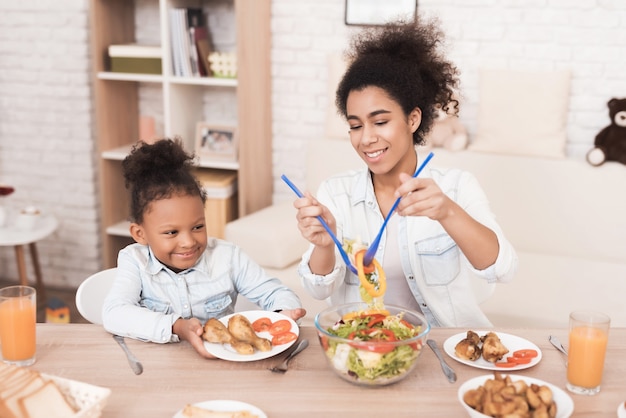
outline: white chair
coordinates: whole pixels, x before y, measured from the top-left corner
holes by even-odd
[[[116,274],[116,268],[110,268],[96,273],[84,280],[77,289],[75,300],[77,309],[82,316],[91,323],[102,324],[102,309],[103,303],[111,287]]]

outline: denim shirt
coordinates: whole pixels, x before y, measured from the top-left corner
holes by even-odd
[[[262,268],[248,257],[234,244],[209,237],[207,248],[195,266],[179,273],[175,273],[155,258],[148,246],[133,243],[119,252],[117,275],[103,306],[103,325],[108,332],[141,340],[162,343],[179,341],[178,336],[172,333],[173,323],[180,318],[197,318],[203,323],[211,317],[220,317],[234,313],[235,304],[239,293],[267,311],[293,309],[302,307],[299,297],[278,279],[269,277]]]
[[[410,289],[431,326],[456,327],[490,327],[491,323],[483,313],[475,299],[470,280],[477,280],[476,276],[490,283],[511,281],[517,268],[517,256],[513,247],[506,239],[489,207],[486,196],[474,176],[467,172],[456,169],[438,169],[431,165],[424,170],[420,177],[433,179],[445,194],[454,201],[476,220],[493,231],[497,236],[500,251],[494,264],[483,270],[474,269],[453,240],[438,222],[425,217],[400,217],[397,227],[402,268]],[[316,198],[330,209],[337,221],[337,235],[340,242],[346,239],[359,239],[366,245],[373,241],[384,220],[376,200],[369,170],[365,168],[333,176],[321,184]],[[336,248],[336,263],[333,271],[324,276],[312,274],[308,264],[314,247],[312,244],[303,256],[298,269],[304,287],[315,299],[328,299],[332,305],[361,301],[358,277],[347,269]],[[383,259],[386,246],[386,234],[382,235],[375,257],[379,260]]]

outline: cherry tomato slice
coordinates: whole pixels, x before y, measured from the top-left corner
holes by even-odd
[[[379,323],[383,323],[383,322],[386,317],[382,315],[374,315],[370,320],[367,325],[368,328],[372,328],[375,325]]]
[[[525,357],[519,357],[511,356],[507,358],[507,362],[513,363],[516,364],[529,364],[532,360],[533,359],[529,357],[523,358]]]
[[[536,350],[532,349],[522,349],[514,352],[512,353],[513,357],[520,358],[534,358],[538,356],[538,352]]]
[[[256,320],[252,323],[252,327],[255,332],[264,332],[269,330],[272,324],[272,322],[270,318],[266,317],[261,317]]]
[[[297,339],[297,335],[291,331],[287,331],[273,336],[272,341],[271,341],[273,346],[285,344],[293,341]]]
[[[497,362],[495,363],[496,367],[506,368],[510,368],[515,367],[519,364],[512,362],[505,361],[507,362]]]
[[[273,323],[269,329],[269,333],[273,336],[284,333],[285,332],[290,331],[291,327],[291,323],[287,320],[286,319],[282,319]]]
[[[412,329],[414,328],[413,324],[412,324],[407,321],[403,319],[401,319],[400,322],[401,323],[407,327],[407,328]]]

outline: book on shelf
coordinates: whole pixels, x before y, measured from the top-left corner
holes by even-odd
[[[198,55],[199,69],[201,76],[211,76],[212,74],[208,57],[213,51],[211,43],[210,36],[209,32],[206,26],[201,26],[196,28],[195,29],[195,42],[197,50]]]
[[[185,77],[193,77],[206,76],[210,74],[210,70],[208,65],[208,54],[212,51],[209,31],[205,24],[205,20],[202,9],[198,8],[174,8],[170,10],[170,29],[174,75]]]
[[[182,76],[182,57],[180,54],[181,50],[179,36],[180,38],[180,31],[178,27],[178,11],[175,9],[170,9],[168,12],[170,28],[170,39],[171,53],[173,69],[173,76]]]

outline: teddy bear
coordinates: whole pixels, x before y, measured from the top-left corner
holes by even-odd
[[[436,115],[431,128],[425,136],[425,148],[441,147],[451,151],[459,151],[467,147],[469,139],[467,131],[456,115],[449,114],[439,107],[436,111]]]
[[[588,152],[586,158],[589,163],[594,166],[598,166],[607,161],[616,161],[626,165],[626,98],[619,99],[613,98],[608,102],[609,114],[612,123],[603,129],[596,135],[594,143],[594,148]]]

